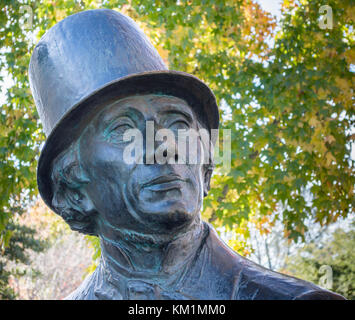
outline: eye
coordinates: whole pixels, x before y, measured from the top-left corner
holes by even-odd
[[[190,127],[190,126],[187,121],[183,120],[178,120],[176,121],[175,121],[171,124],[170,124],[169,128],[173,130],[179,130],[184,129],[188,130]]]
[[[124,133],[128,130],[133,128],[133,126],[129,123],[125,123],[119,122],[112,126],[112,128],[109,133],[109,140],[112,142],[120,143],[124,142],[128,142],[129,141],[124,141],[123,136],[124,138]]]

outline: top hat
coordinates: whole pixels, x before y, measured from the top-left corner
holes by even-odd
[[[35,102],[47,139],[41,152],[37,170],[37,180],[39,192],[47,205],[55,211],[52,205],[51,165],[53,160],[75,140],[93,117],[103,108],[118,99],[131,95],[153,93],[168,94],[184,99],[191,107],[207,129],[217,129],[219,125],[219,115],[215,97],[207,85],[197,78],[187,73],[168,70],[159,54],[133,20],[117,11],[105,9],[84,11],[67,17],[48,30],[35,47],[30,61],[29,70],[30,85]]]

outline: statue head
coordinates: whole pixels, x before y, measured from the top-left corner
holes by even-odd
[[[91,121],[76,140],[70,146],[54,159],[52,169],[52,182],[54,194],[52,205],[56,210],[68,223],[72,229],[91,234],[101,234],[107,229],[123,229],[152,234],[161,233],[169,233],[186,228],[193,223],[199,221],[203,197],[208,191],[213,165],[209,145],[199,135],[192,136],[194,132],[198,133],[203,127],[193,109],[182,99],[172,96],[152,94],[129,96],[119,100],[100,111]],[[140,155],[132,161],[125,160],[125,153],[132,151]],[[129,130],[136,130],[140,134],[134,137],[136,141],[125,138]],[[154,158],[149,162],[147,143],[152,143]],[[184,141],[179,138],[179,133],[190,132]],[[189,146],[193,143],[196,152],[189,153]],[[150,124],[153,128],[152,136],[147,128]],[[129,147],[133,144],[137,148],[133,150]],[[184,151],[178,144],[183,142]],[[206,154],[208,155],[207,161],[203,161]],[[173,137],[169,142],[170,133]]]
[[[88,234],[98,235],[107,230],[124,229],[152,234],[173,232],[185,228],[199,220],[203,197],[208,191],[213,166],[211,152],[216,137],[210,135],[211,129],[218,129],[218,110],[213,93],[201,80],[189,74],[167,69],[162,59],[146,37],[132,20],[116,11],[103,9],[86,11],[67,17],[49,30],[35,47],[29,67],[30,84],[43,126],[48,137],[41,153],[38,166],[38,185],[40,193],[46,204],[65,219],[72,229]],[[197,135],[194,155],[182,150],[190,150],[191,136],[186,140],[187,144],[181,147],[177,141],[180,131],[198,132],[202,129],[208,134]],[[128,133],[133,131],[141,133],[132,138]],[[133,152],[135,161],[130,160]]]

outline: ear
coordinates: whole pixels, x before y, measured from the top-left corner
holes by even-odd
[[[55,190],[52,202],[53,207],[55,208],[57,212],[69,225],[72,230],[78,231],[87,234],[95,234],[95,227],[94,218],[97,212],[90,198],[82,188],[74,189],[70,188],[67,186],[62,186],[56,190]]]
[[[204,197],[206,197],[210,189],[210,182],[213,170],[210,167],[206,169],[204,175],[204,187],[203,189],[204,193]]]

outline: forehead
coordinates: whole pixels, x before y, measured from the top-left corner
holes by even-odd
[[[120,100],[106,107],[99,115],[98,120],[105,123],[118,116],[123,115],[132,114],[133,116],[138,113],[144,117],[157,116],[169,113],[174,114],[180,113],[192,119],[195,119],[193,110],[190,107],[184,100],[173,96],[152,94],[148,95],[141,95],[131,96]]]

